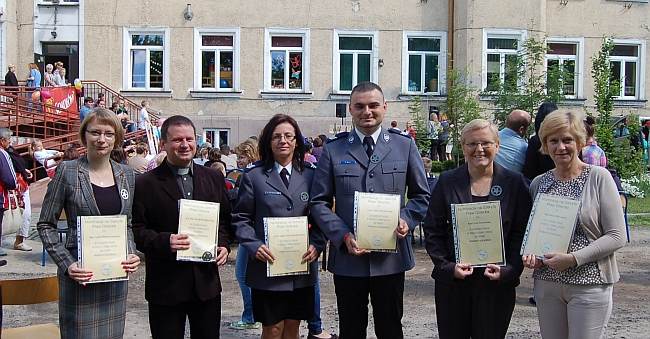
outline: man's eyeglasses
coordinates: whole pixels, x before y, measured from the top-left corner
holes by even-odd
[[[95,130],[87,130],[86,133],[87,133],[92,137],[96,139],[100,138],[103,134],[105,138],[111,140],[115,138],[115,133],[111,132],[103,132]]]
[[[479,145],[483,148],[481,149],[489,149],[495,146],[495,143],[493,142],[474,142],[470,143],[465,143],[465,146],[473,150],[476,149]]]
[[[272,141],[275,142],[280,142],[282,139],[283,138],[288,142],[294,141],[296,137],[294,134],[286,133],[284,134],[276,134],[272,135]]]

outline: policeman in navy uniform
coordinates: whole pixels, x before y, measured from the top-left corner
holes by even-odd
[[[387,106],[382,90],[378,85],[370,82],[363,82],[354,87],[350,96],[349,110],[355,127],[352,132],[339,134],[337,138],[327,143],[318,164],[312,187],[311,214],[331,242],[328,270],[333,273],[340,323],[340,339],[366,338],[368,311],[368,295],[372,304],[376,335],[378,339],[396,339],[403,338],[401,322],[403,311],[404,272],[414,267],[414,258],[409,233],[424,218],[430,196],[423,164],[418,150],[412,138],[381,128]],[[396,225],[398,253],[370,252],[357,246],[353,229],[354,191],[395,194],[402,196],[402,204],[399,225]],[[334,198],[336,202],[335,213],[332,209]]]

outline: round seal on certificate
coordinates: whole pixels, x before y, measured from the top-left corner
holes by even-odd
[[[285,263],[285,269],[291,270],[295,268],[295,266],[296,266],[294,261],[290,259],[288,259]]]
[[[212,252],[208,251],[205,251],[201,257],[203,261],[208,262],[212,260],[213,256]]]
[[[106,263],[105,263],[101,265],[100,271],[103,276],[109,276],[111,273],[111,269],[110,264]]]
[[[479,260],[483,261],[483,260],[487,259],[488,255],[488,252],[482,249],[478,251],[478,256]]]
[[[382,243],[382,238],[376,235],[372,239],[372,241],[371,241],[374,247],[379,247]]]
[[[542,251],[543,253],[541,254],[545,254],[550,252],[552,248],[551,244],[547,243],[544,243],[543,247],[542,245]]]

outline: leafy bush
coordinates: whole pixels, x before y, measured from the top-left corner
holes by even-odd
[[[432,167],[431,172],[434,173],[440,173],[444,170],[443,163],[439,161],[432,161]]]
[[[457,161],[451,160],[447,160],[442,163],[443,172],[444,171],[456,168],[457,167],[456,162]]]

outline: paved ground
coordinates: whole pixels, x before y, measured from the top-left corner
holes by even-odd
[[[633,242],[621,250],[618,258],[622,279],[614,288],[614,307],[607,338],[647,338],[650,330],[650,250],[648,246],[650,242],[650,228],[633,228],[632,233]],[[417,265],[415,269],[407,273],[405,292],[405,313],[403,321],[406,338],[436,338],[435,309],[433,302],[433,282],[430,277],[431,263],[422,247],[416,246]],[[220,270],[223,278],[222,311],[222,338],[258,338],[260,330],[234,331],[227,328],[227,323],[238,320],[242,305],[237,284],[234,278],[234,251],[228,264]],[[527,299],[531,295],[532,281],[530,271],[525,271],[518,292],[517,303],[508,336],[510,338],[539,338],[539,332],[535,308],[527,303]],[[125,338],[150,338],[148,327],[146,303],[144,299],[144,270],[140,270],[130,279],[126,331]],[[37,241],[30,240],[30,244],[36,249],[32,253],[9,251],[8,265],[0,269],[0,279],[6,279],[55,274],[55,267],[49,260],[45,267],[40,266],[41,249]],[[4,307],[4,327],[12,327],[51,322],[57,322],[57,303],[49,303],[38,305]],[[331,274],[323,273],[321,277],[322,303],[322,316],[325,327],[332,332],[337,332],[337,314]],[[306,338],[306,330],[303,325],[302,335]],[[373,335],[371,318],[369,334]],[[5,248],[9,245],[8,239],[4,239]]]

